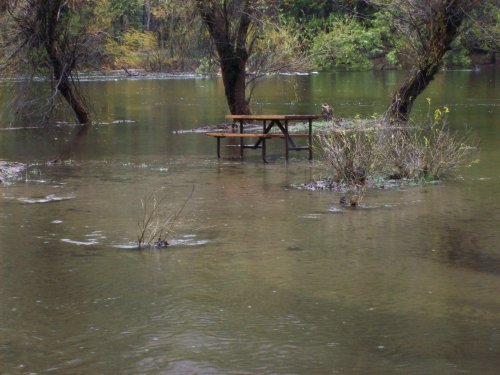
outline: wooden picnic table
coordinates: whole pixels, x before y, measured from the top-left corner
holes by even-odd
[[[273,138],[283,138],[285,141],[285,158],[288,163],[290,150],[299,151],[309,151],[309,160],[312,160],[312,121],[322,117],[319,115],[225,115],[226,119],[239,122],[239,132],[227,133],[207,133],[207,136],[217,137],[217,154],[220,158],[220,138],[231,137],[240,137],[240,156],[243,160],[243,152],[245,148],[250,148],[254,149],[261,148],[262,152],[263,161],[266,162],[266,139]],[[289,132],[289,124],[292,122],[305,122],[308,121],[308,132],[304,134],[294,134]],[[262,133],[245,133],[245,122],[262,121]],[[300,146],[295,143],[293,138],[306,138],[308,143],[304,146]],[[244,145],[244,138],[257,138],[256,142],[251,145]],[[280,131],[280,133],[269,133],[276,126]]]

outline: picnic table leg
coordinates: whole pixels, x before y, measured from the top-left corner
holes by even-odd
[[[313,157],[312,142],[312,119],[309,119],[308,139],[309,153],[309,161],[312,161]]]
[[[262,147],[262,158],[264,163],[267,163],[266,156],[266,145],[265,140],[263,140]]]
[[[244,140],[241,136],[240,141],[240,159],[243,160],[244,156]],[[241,135],[243,132],[243,121],[241,118],[240,122],[239,131]]]
[[[288,162],[289,158],[289,139],[288,124],[288,120],[285,119],[285,156],[286,162]]]
[[[262,158],[264,163],[267,163],[266,156],[266,139],[264,138],[262,138]],[[263,134],[265,133],[266,129],[266,120],[263,120]]]
[[[220,158],[220,137],[216,137],[217,141],[217,156],[219,160]]]

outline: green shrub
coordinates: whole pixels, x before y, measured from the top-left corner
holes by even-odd
[[[318,68],[327,70],[332,69],[363,70],[367,70],[372,68],[371,58],[379,57],[385,55],[389,47],[393,42],[387,19],[383,14],[379,14],[371,22],[363,23],[352,17],[331,17],[328,21],[326,31],[319,32],[313,42],[311,53],[314,61]]]
[[[461,42],[461,38],[457,38],[452,45],[452,49],[445,54],[444,59],[444,65],[451,67],[469,67],[471,64],[471,60],[469,56],[469,52],[466,49]]]

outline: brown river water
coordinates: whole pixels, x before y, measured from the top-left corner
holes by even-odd
[[[414,117],[423,117],[427,111],[426,97],[450,108],[450,125],[457,130],[470,129],[480,140],[479,164],[461,170],[458,177],[437,184],[368,191],[359,209],[345,209],[338,204],[340,193],[304,191],[292,187],[313,180],[319,172],[302,154],[294,154],[289,164],[284,163],[282,141],[274,140],[268,150],[270,164],[263,165],[258,151],[249,151],[243,163],[224,149],[222,158],[217,161],[215,141],[201,134],[172,134],[177,130],[224,122],[226,110],[221,80],[215,78],[93,79],[83,83],[102,122],[75,143],[75,127],[60,126],[49,129],[12,129],[5,119],[0,125],[0,159],[29,165],[19,179],[0,186],[0,374],[493,374],[500,372],[500,70],[486,67],[480,71],[450,71],[442,73],[417,102]],[[332,103],[338,116],[383,114],[395,85],[403,78],[400,72],[337,73],[274,78],[263,83],[255,93],[254,113],[318,113],[321,102]],[[137,250],[134,246],[143,197],[160,188],[172,210],[176,210],[195,188],[166,249]],[[3,101],[10,94],[8,85],[0,85]],[[61,158],[65,161],[50,165],[47,161]]]

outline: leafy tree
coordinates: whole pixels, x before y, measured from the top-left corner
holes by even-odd
[[[305,57],[300,45],[300,40],[298,33],[294,31],[290,24],[280,22],[276,5],[273,1],[255,0],[213,0],[207,1],[197,0],[196,3],[204,22],[207,26],[216,55],[216,60],[220,67],[224,84],[226,97],[231,114],[250,114],[249,104],[255,85],[262,78],[270,74],[285,71],[295,70],[305,66]]]
[[[153,54],[157,47],[156,38],[152,32],[141,32],[135,29],[131,29],[125,32],[119,41],[115,38],[108,38],[106,49],[112,67],[127,70],[129,66],[136,67],[147,68],[147,62],[145,58]]]
[[[125,33],[129,28],[142,29],[143,23],[144,0],[107,0],[112,21],[113,28],[115,33]]]
[[[253,92],[257,85],[264,79],[269,76],[281,73],[297,72],[306,69],[310,69],[309,57],[302,47],[300,32],[295,29],[293,25],[288,23],[281,18],[276,19],[272,18],[271,20],[261,20],[262,24],[259,34],[254,43],[252,51],[247,63],[247,79],[246,83],[247,89],[247,101],[251,100]]]
[[[296,19],[310,18],[312,17],[327,18],[329,14],[332,10],[332,2],[327,0],[283,0],[281,4],[281,8],[285,15],[292,17]]]
[[[168,50],[170,59],[176,59],[181,60],[201,55],[206,55],[209,49],[209,39],[204,30],[198,13],[193,0],[158,0],[151,6],[151,26],[150,30],[156,33],[159,43],[159,48]]]
[[[309,19],[313,18],[326,19],[331,15],[342,16],[348,15],[363,19],[371,17],[377,8],[369,0],[286,0],[282,0],[280,8],[285,15],[297,19]]]
[[[465,25],[466,26],[461,38],[461,45],[469,51],[479,53],[486,53],[500,50],[500,7],[498,2],[487,0],[480,7],[476,7],[472,12],[471,17],[467,17],[464,21]]]

